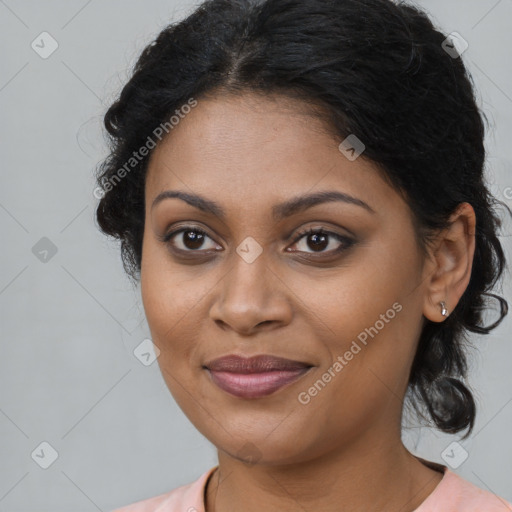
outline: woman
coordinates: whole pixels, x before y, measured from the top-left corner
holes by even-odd
[[[501,276],[506,261],[497,233],[501,222],[483,178],[484,128],[470,80],[454,41],[435,29],[424,12],[389,0],[208,0],[182,22],[167,27],[141,54],[131,78],[105,116],[112,151],[97,173],[102,197],[96,215],[102,231],[121,240],[125,269],[141,286],[143,304],[163,376],[176,401],[198,430],[217,447],[219,464],[188,485],[117,510],[122,512],[319,510],[324,511],[509,511],[512,505],[462,479],[445,466],[413,456],[401,442],[401,419],[407,399],[442,432],[471,434],[476,404],[466,383],[465,333],[488,333],[507,314],[507,301],[489,292]],[[499,301],[501,316],[492,326],[481,325],[488,298]]]

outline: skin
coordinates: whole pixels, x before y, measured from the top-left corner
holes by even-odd
[[[468,285],[474,251],[475,214],[469,203],[463,203],[451,218],[451,226],[440,234],[427,257],[422,254],[414,236],[411,211],[398,192],[383,179],[376,166],[362,156],[351,162],[337,149],[341,140],[330,135],[320,120],[307,114],[307,106],[297,100],[246,93],[238,96],[217,95],[199,99],[197,104],[153,151],[149,164],[145,192],[146,212],[141,271],[142,298],[153,341],[161,351],[158,360],[165,382],[180,407],[201,433],[218,449],[219,468],[208,481],[206,500],[207,512],[279,510],[284,511],[309,510],[343,511],[414,511],[438,485],[443,475],[427,467],[406,450],[401,441],[401,413],[411,364],[425,317],[437,323],[444,320],[439,302],[444,300],[450,313]],[[236,398],[214,385],[203,366],[207,360],[234,353],[247,356],[269,354],[309,363],[313,368],[299,380],[266,397],[255,399]],[[365,329],[371,326],[397,302],[403,307],[308,404],[300,404],[298,394],[308,390]],[[357,205],[340,202],[325,202],[277,221],[271,217],[272,206],[300,195],[326,190],[343,192],[366,202],[375,213]],[[164,190],[178,190],[216,201],[225,211],[225,219],[203,211],[178,198],[165,199],[152,208],[153,200]],[[356,240],[350,247],[331,235],[320,249],[307,235],[296,241],[301,230],[311,226]],[[207,231],[202,245],[192,243],[180,233],[165,244],[160,237],[184,225]],[[251,264],[244,260],[235,250],[250,235],[263,251]],[[186,251],[179,257],[172,246]]]

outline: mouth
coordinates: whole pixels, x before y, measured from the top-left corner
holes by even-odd
[[[208,371],[212,381],[221,389],[230,394],[242,398],[260,398],[271,394],[296,381],[310,370],[313,366],[306,363],[268,355],[263,355],[246,358],[235,355],[229,355],[207,363],[202,367]]]

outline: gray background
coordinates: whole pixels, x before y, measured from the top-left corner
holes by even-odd
[[[64,1],[0,0],[0,67],[1,151],[0,223],[2,240],[0,286],[1,337],[0,378],[0,511],[104,511],[164,492],[193,480],[217,462],[214,449],[185,418],[169,394],[156,363],[145,367],[132,352],[149,334],[137,288],[133,289],[122,269],[117,245],[100,234],[94,223],[93,169],[106,153],[101,130],[101,115],[129,75],[129,69],[144,46],[169,22],[185,16],[194,7],[191,2],[149,0],[134,2],[83,0]],[[512,131],[511,0],[431,0],[419,2],[446,33],[457,31],[470,43],[463,57],[474,78],[480,102],[493,125],[487,137],[489,180],[496,196],[512,205],[511,135]],[[477,391],[479,410],[475,434],[455,447],[458,454],[462,447],[470,455],[455,471],[481,487],[512,501],[512,455],[511,318],[489,336],[474,339],[479,351],[473,359],[471,383]],[[409,447],[421,456],[443,463],[442,452],[457,438],[415,426],[403,434]],[[50,33],[60,46],[45,60],[30,45],[44,30]],[[45,441],[55,449],[59,457],[45,470],[35,461],[50,457],[50,450],[41,452],[40,443]],[[502,238],[510,259],[510,223],[506,224]],[[509,274],[502,292],[511,299]]]

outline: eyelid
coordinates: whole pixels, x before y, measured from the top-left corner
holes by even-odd
[[[318,221],[312,220],[314,221],[307,222],[307,227],[298,230],[295,228],[287,232],[283,239],[286,240],[290,239],[294,232],[298,232],[300,236],[306,233],[310,230],[318,231],[322,231],[328,234],[344,237],[348,239],[353,239],[354,241],[358,238],[354,232],[348,228],[344,226],[339,225],[335,227],[330,226],[331,222],[327,221],[317,220]],[[347,234],[338,233],[334,230],[344,230]]]

